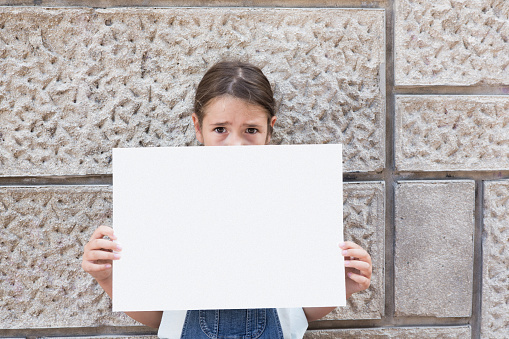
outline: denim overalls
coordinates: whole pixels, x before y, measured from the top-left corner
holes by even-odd
[[[306,331],[308,323],[302,308],[270,308],[266,309],[237,309],[174,311],[164,311],[158,333],[159,337],[163,339],[301,339]]]
[[[232,309],[210,310],[197,310],[187,311],[186,319],[183,327],[181,339],[284,339],[280,323],[276,309]]]

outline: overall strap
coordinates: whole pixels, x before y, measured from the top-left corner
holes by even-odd
[[[307,319],[304,312],[302,308],[277,308],[278,317],[280,321],[284,339],[302,339],[307,329],[308,325]]]
[[[186,316],[187,311],[183,310],[181,311],[164,311],[159,328],[158,333],[158,337],[162,339],[181,339],[182,331]]]

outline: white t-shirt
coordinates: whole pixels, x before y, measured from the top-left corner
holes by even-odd
[[[302,339],[308,326],[308,323],[304,312],[302,308],[278,308],[277,313],[280,321],[284,339]],[[158,337],[162,339],[180,339],[187,312],[185,311],[164,311],[158,333]]]

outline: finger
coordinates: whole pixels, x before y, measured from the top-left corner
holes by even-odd
[[[348,275],[348,273],[352,273],[366,277],[367,279],[371,279],[372,275],[372,273],[369,269],[368,271],[364,271],[351,267],[345,267],[345,271]]]
[[[90,239],[90,240],[97,239],[101,239],[105,237],[106,236],[113,240],[115,240],[117,239],[112,228],[108,226],[103,225],[101,226],[100,226],[95,230]]]
[[[84,256],[84,260],[90,262],[94,262],[100,260],[118,260],[121,258],[120,254],[112,252],[105,251],[99,250],[96,250],[88,252],[86,256]]]
[[[347,256],[355,258],[357,258],[362,261],[365,261],[371,263],[371,258],[367,252],[365,250],[361,248],[362,249],[348,249],[342,250],[342,254],[346,257]]]
[[[368,277],[372,275],[371,274],[372,268],[370,264],[366,262],[357,260],[345,260],[345,267],[356,269],[363,275]]]
[[[111,263],[99,264],[95,264],[88,262],[83,262],[82,267],[84,271],[89,272],[95,272],[104,271],[110,269],[111,269],[112,266]]]
[[[357,249],[361,249],[363,248],[359,245],[351,241],[346,241],[344,242],[339,244],[339,247],[343,249],[348,249],[353,248]]]
[[[120,252],[123,248],[119,244],[113,241],[104,239],[94,239],[89,242],[85,247],[89,250],[108,250]]]
[[[369,253],[360,246],[355,243],[350,241],[346,241],[344,242],[339,244],[339,246],[343,251],[349,251],[344,253],[355,253],[359,254],[360,257],[361,253],[363,257],[369,257]],[[348,254],[344,254],[345,256]],[[357,251],[354,250],[359,250]]]
[[[365,288],[369,287],[370,283],[370,279],[362,275],[357,274],[352,272],[348,272],[347,274],[349,278],[360,285],[365,289]]]

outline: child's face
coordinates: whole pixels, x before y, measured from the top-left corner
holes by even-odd
[[[206,146],[258,145],[262,145],[266,144],[270,141],[270,137],[268,133],[267,114],[264,108],[258,105],[252,104],[240,99],[229,96],[221,96],[210,101],[204,108],[204,116],[201,127],[199,124],[197,115],[193,113],[192,117],[198,141]],[[270,124],[273,127],[277,117],[272,117]]]

